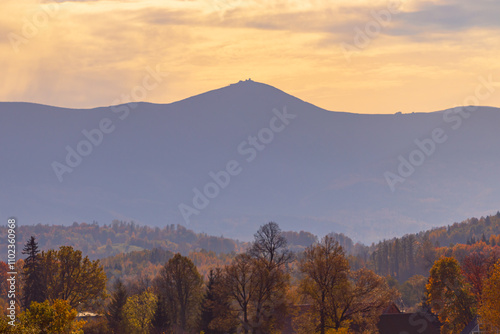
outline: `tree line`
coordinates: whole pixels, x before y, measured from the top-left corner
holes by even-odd
[[[137,225],[133,222],[126,222],[115,220],[109,225],[74,223],[70,226],[39,225],[31,226],[20,226],[18,232],[19,238],[27,238],[31,235],[36,235],[41,249],[57,248],[61,245],[71,246],[82,251],[82,255],[88,255],[90,259],[120,257],[122,253],[129,253],[158,248],[188,256],[195,252],[213,252],[218,256],[222,254],[230,255],[242,252],[250,246],[248,243],[221,237],[210,236],[204,233],[197,233],[180,225],[169,224],[162,228]],[[330,233],[330,236],[342,245],[353,268],[358,269],[366,266],[383,276],[391,275],[401,283],[416,275],[427,275],[434,261],[432,249],[463,244],[472,245],[479,242],[494,245],[500,245],[500,211],[497,214],[485,217],[468,219],[462,222],[421,232],[381,241],[367,246],[361,243],[355,243],[347,236],[341,233]],[[282,231],[288,243],[288,248],[300,253],[319,240],[316,236],[308,232]],[[0,245],[6,241],[0,239]],[[203,270],[205,275],[209,270]]]
[[[351,270],[347,256],[342,246],[329,235],[299,254],[293,253],[287,246],[287,241],[278,225],[272,222],[260,227],[247,251],[237,254],[228,265],[212,268],[205,280],[190,258],[177,253],[166,262],[155,277],[131,284],[125,284],[119,279],[113,282],[109,292],[105,289],[107,278],[99,260],[91,260],[69,246],[62,246],[57,250],[39,251],[36,239],[31,237],[23,249],[27,257],[22,264],[22,286],[20,298],[21,309],[16,329],[44,333],[213,333],[277,333],[287,327],[294,327],[298,333],[327,333],[355,328],[369,330],[374,328],[378,316],[398,292],[389,287],[386,280],[368,269]],[[90,311],[105,315],[98,320],[86,323],[76,320],[76,311]],[[11,330],[3,318],[0,330],[6,333]],[[307,306],[297,313],[297,305]]]
[[[18,268],[23,268],[20,305],[20,325],[49,317],[56,308],[70,320],[72,330],[82,330],[86,333],[209,333],[270,333],[293,327],[298,333],[319,333],[349,331],[373,331],[383,306],[394,300],[402,309],[427,312],[436,316],[453,332],[458,329],[445,324],[456,323],[463,325],[479,313],[485,319],[494,319],[495,305],[493,296],[498,292],[495,270],[500,251],[500,214],[484,218],[470,219],[463,223],[379,242],[370,246],[355,244],[346,235],[331,233],[319,241],[311,233],[283,232],[275,222],[261,226],[244,252],[223,254],[202,250],[192,251],[187,256],[159,248],[117,255],[103,260],[91,260],[80,251],[68,246],[41,252],[35,238],[30,238],[24,249],[27,259],[18,261]],[[459,264],[441,276],[441,280],[459,272],[461,280],[450,281],[454,289],[441,286],[433,291],[433,269],[442,258],[452,259]],[[458,295],[462,313],[452,309],[445,312],[431,303],[436,300],[436,291],[451,291],[440,300]],[[90,310],[107,316],[86,324],[75,321],[76,311]],[[0,261],[0,296],[5,296],[7,265]],[[439,246],[452,237],[461,239],[462,243]],[[449,299],[441,305],[454,305],[454,301]],[[287,241],[295,237],[293,248]],[[466,288],[456,290],[458,285]],[[0,305],[6,302],[0,298]]]
[[[452,248],[459,245],[473,245],[481,242],[487,245],[500,245],[500,211],[495,215],[479,218],[471,218],[462,222],[414,234],[409,234],[402,237],[381,241],[368,247],[360,247],[353,255],[361,266],[366,265],[380,275],[385,276],[389,275],[395,278],[401,283],[416,275],[427,275],[437,256],[436,249]],[[366,261],[366,254],[368,254],[368,261]]]
[[[32,235],[36,236],[40,249],[56,249],[63,245],[71,246],[82,251],[83,255],[88,255],[90,259],[98,259],[132,251],[139,251],[144,249],[163,248],[186,255],[191,251],[199,249],[204,249],[208,251],[213,251],[218,254],[223,253],[240,252],[246,244],[221,236],[210,236],[205,233],[197,233],[181,225],[168,224],[161,228],[159,227],[142,226],[132,222],[115,220],[110,224],[99,225],[96,221],[91,224],[76,222],[68,226],[43,224],[18,226],[17,235],[20,240],[26,240]],[[5,245],[6,240],[0,240],[0,245]],[[4,231],[5,227],[0,227],[0,232]]]

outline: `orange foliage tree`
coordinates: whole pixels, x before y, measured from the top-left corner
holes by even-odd
[[[433,312],[437,314],[440,320],[443,324],[441,331],[443,334],[450,333],[459,333],[473,318],[475,311],[475,302],[474,298],[470,292],[470,286],[465,280],[462,274],[461,268],[457,260],[451,257],[445,257],[436,261],[430,271],[429,283],[426,286],[428,297],[428,301],[432,308]]]
[[[490,326],[493,326],[496,330],[500,330],[500,263],[500,259],[493,267],[490,273],[490,277],[485,281],[482,298],[482,303],[480,308],[479,313],[484,323]]]

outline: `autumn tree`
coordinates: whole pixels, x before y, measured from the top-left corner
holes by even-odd
[[[81,328],[85,322],[76,320],[77,311],[71,307],[67,300],[56,299],[51,302],[47,300],[42,303],[32,302],[29,308],[19,316],[19,324],[16,326],[21,333],[31,333],[50,334],[54,333],[67,334],[83,334]]]
[[[336,296],[336,291],[346,288],[348,279],[349,265],[342,247],[330,236],[327,236],[318,244],[308,247],[304,253],[299,265],[299,270],[304,276],[300,284],[302,292],[312,300],[314,313],[318,314],[319,320],[316,330],[321,334],[325,334],[329,328],[339,329],[341,325],[332,324],[328,317],[329,308],[333,298]]]
[[[7,263],[0,261],[0,309],[2,309],[2,312],[0,312],[0,333],[4,332],[2,321],[5,320],[5,328],[12,327],[7,324],[7,319],[3,319],[2,317],[6,312],[9,306],[9,302],[7,298],[10,283],[7,279],[11,276],[7,274],[10,271]]]
[[[254,311],[252,322],[253,331],[262,331],[269,332],[272,330],[278,330],[283,324],[280,320],[284,319],[284,312],[286,312],[286,304],[285,297],[287,288],[289,284],[289,277],[286,266],[289,264],[293,257],[293,253],[288,250],[287,245],[287,241],[278,224],[274,222],[270,222],[261,226],[254,236],[254,241],[248,253],[252,259],[252,269],[254,276],[254,294],[251,301],[253,305]]]
[[[287,248],[287,242],[278,225],[274,221],[260,227],[255,235],[255,239],[248,252],[236,256],[231,265],[227,266],[224,273],[226,286],[241,329],[246,333],[253,333],[270,332],[278,329],[283,325],[284,313],[286,309],[285,295],[289,281],[289,275],[286,267],[293,255]]]
[[[215,319],[214,308],[215,308],[216,298],[215,286],[217,278],[217,272],[211,269],[208,276],[208,280],[205,293],[202,300],[201,304],[200,321],[200,330],[206,333],[211,333],[209,326],[211,322]]]
[[[383,277],[376,275],[373,271],[363,268],[350,273],[349,278],[349,283],[346,290],[341,292],[333,301],[332,305],[333,311],[329,315],[333,322],[338,325],[339,330],[345,322],[349,320],[353,320],[357,327],[363,330],[370,332],[376,331],[376,325],[378,318],[391,301],[399,298],[399,294],[396,289],[387,287],[387,281]]]
[[[110,329],[113,333],[117,334],[124,333],[125,327],[124,316],[123,309],[127,301],[127,292],[123,283],[121,280],[117,280],[113,286],[113,292],[111,297],[111,301],[107,308],[106,317]]]
[[[293,254],[287,248],[287,240],[283,234],[278,224],[274,222],[269,222],[268,224],[262,225],[254,235],[254,241],[248,253],[253,257],[262,261],[269,267],[282,267],[291,261]]]
[[[9,323],[11,320],[4,315],[2,314],[0,314],[0,333],[7,334],[12,334],[16,333],[17,328],[16,327],[9,324]]]
[[[28,308],[32,301],[41,302],[46,299],[46,290],[43,284],[42,273],[41,260],[39,256],[39,248],[35,237],[31,236],[23,249],[22,253],[28,255],[24,262],[22,273],[23,290],[22,301],[23,308]]]
[[[330,236],[326,236],[321,242],[308,248],[300,261],[299,269],[304,276],[300,284],[300,288],[303,294],[312,305],[311,316],[317,319],[316,326],[312,331],[324,334],[331,330],[337,331],[344,327],[349,321],[357,320],[359,324],[365,327],[373,326],[376,318],[388,304],[397,294],[393,289],[389,289],[385,279],[366,269],[350,272],[349,265],[342,247],[334,240]],[[369,317],[372,322],[365,322]]]
[[[127,301],[123,308],[123,313],[128,332],[132,334],[149,334],[150,329],[155,310],[157,298],[149,289],[140,294],[131,296],[127,298]]]
[[[441,331],[443,334],[450,333],[459,333],[472,319],[474,315],[475,303],[474,298],[470,292],[470,288],[462,274],[462,271],[458,262],[455,258],[449,257],[443,257],[435,262],[430,271],[430,275],[429,280],[426,286],[428,303],[443,325]]]
[[[61,246],[58,251],[52,250],[40,253],[40,265],[43,269],[42,276],[42,280],[43,288],[46,293],[46,298],[50,300],[60,299],[67,300],[72,307],[88,306],[97,300],[105,297],[105,287],[107,279],[99,260],[92,261],[86,256],[84,259],[80,250],[75,250],[69,246]]]
[[[485,281],[484,288],[482,292],[482,303],[479,312],[481,318],[486,325],[492,327],[496,330],[500,330],[500,302],[500,261],[498,261],[492,268],[490,272],[490,277]]]
[[[238,254],[231,264],[225,268],[225,278],[224,283],[228,291],[230,298],[234,304],[233,306],[237,313],[237,318],[245,334],[249,333],[252,327],[250,324],[251,312],[251,301],[254,297],[256,288],[255,282],[256,278],[252,270],[252,258],[247,254]]]
[[[166,297],[164,295],[160,294],[157,299],[154,311],[154,315],[151,322],[151,334],[162,334],[167,332],[172,326],[172,318],[168,311],[168,306]]]
[[[10,271],[7,263],[0,261],[0,298],[6,297],[9,285],[9,281],[6,280],[9,278],[8,272]]]
[[[427,234],[425,234],[421,242],[417,258],[421,268],[424,272],[428,272],[433,265],[437,258],[436,253],[436,247],[432,243]]]
[[[156,285],[158,293],[164,297],[167,303],[168,312],[172,319],[172,323],[176,331],[186,331],[194,328],[199,314],[200,302],[202,295],[202,287],[203,281],[194,264],[190,259],[177,253],[172,259],[170,259],[160,271],[156,280]]]
[[[222,334],[236,331],[238,323],[232,315],[228,292],[224,284],[224,274],[221,268],[211,269],[209,273],[206,290],[202,302],[200,321],[200,330],[207,334]]]
[[[499,253],[491,250],[487,253],[483,252],[473,252],[469,254],[463,259],[461,269],[466,281],[470,284],[471,292],[474,296],[478,305],[481,304],[483,286],[489,275],[490,270],[497,261],[499,257]]]
[[[406,307],[410,307],[410,309],[416,309],[419,304],[421,303],[425,296],[425,289],[427,282],[427,278],[421,275],[414,275],[401,285],[400,290],[402,295],[402,299]]]
[[[287,307],[286,294],[289,283],[289,275],[282,267],[269,267],[263,262],[252,258],[252,265],[254,290],[254,294],[251,303],[253,311],[251,324],[254,333],[268,333],[280,330],[284,324],[283,321],[286,315]]]

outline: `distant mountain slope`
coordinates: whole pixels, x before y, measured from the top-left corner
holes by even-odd
[[[150,275],[157,272],[165,262],[177,252],[190,257],[205,276],[212,267],[228,264],[234,255],[247,249],[250,244],[227,238],[198,234],[182,226],[167,225],[162,228],[138,225],[132,222],[114,221],[111,225],[85,224],[73,224],[69,226],[55,225],[25,225],[18,228],[16,233],[20,248],[32,236],[36,237],[41,250],[56,249],[63,245],[68,245],[80,250],[92,259],[101,259],[108,276],[108,282],[113,282],[112,278],[125,277],[137,282],[137,276]],[[358,269],[367,266],[383,276],[391,275],[402,283],[414,275],[428,275],[431,266],[441,255],[454,256],[461,262],[466,255],[475,252],[500,252],[500,211],[495,215],[477,218],[470,218],[462,222],[417,233],[379,241],[368,246],[360,243],[354,243],[350,237],[343,234],[332,233],[328,234],[339,242],[349,256],[351,268]],[[320,238],[306,231],[294,232],[285,230],[283,234],[287,239],[289,249],[298,254]],[[7,239],[0,239],[0,252],[7,252]],[[7,235],[7,227],[0,226],[0,235]],[[17,258],[25,258],[24,254]]]
[[[246,243],[223,237],[211,236],[201,233],[196,233],[180,225],[167,225],[162,228],[138,225],[133,222],[114,221],[108,225],[77,223],[68,226],[58,225],[22,225],[15,232],[21,249],[31,236],[35,237],[41,250],[57,249],[61,246],[71,246],[82,251],[82,253],[92,259],[97,259],[135,251],[148,250],[156,248],[161,248],[170,252],[186,255],[193,251],[205,250],[220,254],[237,253],[242,251],[247,247]],[[7,240],[0,240],[0,249],[7,251]],[[0,233],[7,235],[7,228],[2,226]]]
[[[84,255],[88,255],[92,260],[137,251],[161,248],[172,253],[179,253],[186,255],[192,252],[202,251],[212,252],[216,254],[236,254],[244,251],[248,248],[249,243],[219,236],[208,235],[204,233],[197,233],[181,225],[167,225],[162,228],[147,226],[140,226],[133,222],[114,221],[108,225],[100,225],[95,222],[91,224],[81,223],[74,223],[68,226],[60,225],[24,225],[17,227],[16,236],[20,249],[34,235],[41,250],[57,249],[61,246],[71,246],[82,251]],[[287,238],[289,249],[293,251],[301,251],[317,241],[317,237],[309,232],[302,231],[298,232],[284,231],[283,235]],[[0,251],[7,253],[7,239],[0,239]],[[5,226],[0,226],[0,234],[7,235],[9,229]]]
[[[320,235],[334,231],[367,242],[418,231],[462,220],[468,217],[496,213],[500,202],[500,154],[496,154],[500,145],[500,109],[478,107],[466,118],[454,110],[429,113],[385,115],[365,115],[326,111],[265,84],[245,81],[167,105],[143,103],[85,110],[73,110],[26,103],[0,103],[0,158],[2,162],[0,177],[0,211],[5,217],[15,215],[21,224],[91,222],[110,223],[113,219],[132,220],[150,225],[182,224],[197,231],[249,240],[260,225],[272,220],[278,222],[283,230],[307,230]],[[399,174],[400,157],[419,166],[402,166]],[[209,196],[204,201],[194,188],[203,193],[205,185]],[[79,160],[72,152],[67,163],[68,150],[82,153]],[[209,172],[218,174],[218,186]],[[386,177],[394,183],[392,192]],[[59,171],[60,183],[53,166]]]

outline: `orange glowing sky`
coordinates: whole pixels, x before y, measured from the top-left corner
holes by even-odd
[[[160,67],[168,75],[156,89],[148,92],[144,100],[156,103],[168,103],[249,78],[272,85],[304,100],[329,110],[362,113],[383,113],[433,111],[466,104],[467,98],[474,94],[481,77],[496,82],[493,87],[500,91],[500,2],[496,0],[437,0],[423,1],[301,0],[111,0],[47,1],[2,0],[0,18],[0,62],[1,66],[0,101],[26,101],[66,107],[85,108],[109,105],[141,83],[148,68]],[[495,91],[488,98],[480,100],[479,104],[500,107],[500,93]]]

